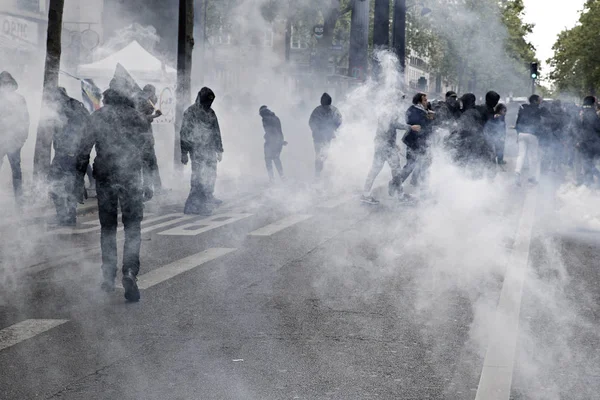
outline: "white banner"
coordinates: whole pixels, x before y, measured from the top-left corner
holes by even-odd
[[[162,88],[157,91],[158,102],[157,102],[156,106],[163,114],[161,117],[155,120],[155,123],[162,124],[175,124],[175,103],[176,105],[175,92],[176,88],[175,85],[170,85]]]

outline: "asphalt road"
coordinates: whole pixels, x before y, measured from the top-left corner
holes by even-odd
[[[493,347],[515,361],[509,391],[513,399],[592,399],[600,390],[598,323],[598,263],[600,236],[593,232],[564,231],[552,224],[555,186],[549,179],[537,188],[514,189],[508,176],[499,180],[496,199],[483,196],[479,184],[462,184],[453,188],[461,193],[455,203],[442,195],[425,199],[417,206],[395,205],[380,190],[381,206],[361,206],[356,193],[319,193],[308,186],[291,184],[231,197],[210,218],[182,216],[182,205],[149,204],[143,235],[140,286],[144,287],[140,304],[125,304],[120,290],[108,296],[100,291],[99,227],[94,212],[81,217],[77,228],[63,232],[41,225],[2,226],[0,317],[0,399],[473,399],[483,390],[480,380],[486,357]],[[522,220],[532,214],[533,227],[527,249],[522,296],[514,355],[509,342],[496,345],[490,341],[508,267],[521,246]],[[532,209],[526,204],[534,190],[537,198]],[[498,381],[507,371],[497,367]]]

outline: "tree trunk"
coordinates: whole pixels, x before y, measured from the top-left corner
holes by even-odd
[[[331,51],[331,47],[333,43],[335,27],[340,15],[340,4],[339,0],[330,0],[328,6],[324,7],[323,14],[324,22],[323,37],[318,41],[317,64],[317,68],[320,77],[324,79],[327,73]]]
[[[194,11],[193,0],[179,0],[179,21],[178,42],[177,65],[176,113],[174,143],[174,162],[175,168],[182,168],[181,159],[180,136],[180,131],[182,123],[184,108],[190,104],[191,100],[191,79],[192,55],[194,44],[193,32],[194,18]]]
[[[61,41],[62,23],[64,4],[64,0],[50,0],[48,18],[47,40],[43,90],[42,109],[41,116],[48,114],[42,110],[47,106],[47,101],[52,90],[58,88],[61,52]],[[41,117],[38,126],[34,157],[34,181],[46,181],[51,161],[52,131],[51,126],[48,121]]]
[[[365,0],[354,0],[354,4],[352,12],[350,34],[349,69],[349,75],[362,80],[366,79],[368,64],[368,46],[369,24],[369,14],[370,2]]]

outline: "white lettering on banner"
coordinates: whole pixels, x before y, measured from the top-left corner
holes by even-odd
[[[162,112],[162,116],[160,118],[156,119],[156,123],[161,124],[173,124],[175,121],[175,86],[167,86],[160,91],[158,95],[158,102],[155,106]]]
[[[173,228],[169,230],[158,233],[158,235],[177,236],[194,236],[244,219],[253,215],[249,213],[225,213],[221,214],[217,214],[207,218]]]
[[[0,14],[0,31],[3,36],[13,39],[17,42],[22,41],[32,44],[37,45],[39,41],[39,37],[38,24],[35,22],[6,15]]]

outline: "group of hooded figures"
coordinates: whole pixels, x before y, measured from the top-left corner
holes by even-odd
[[[58,225],[75,226],[76,208],[84,196],[84,178],[89,169],[91,151],[96,148],[93,169],[100,219],[103,281],[101,287],[106,292],[114,292],[117,269],[117,219],[120,206],[125,236],[123,254],[122,281],[127,301],[138,301],[141,297],[136,283],[140,267],[141,224],[144,205],[161,187],[151,123],[162,114],[155,107],[156,100],[155,87],[148,85],[141,89],[133,82],[116,74],[103,94],[103,106],[90,114],[82,103],[70,97],[64,88],[51,89],[46,99],[52,116],[41,122],[52,131],[54,156],[49,174],[50,194],[56,208]],[[456,163],[479,173],[494,165],[503,164],[506,106],[499,104],[500,96],[492,91],[487,93],[484,105],[477,106],[475,94],[465,94],[460,98],[453,92],[447,92],[445,101],[431,104],[424,93],[417,93],[405,114],[381,120],[375,138],[375,154],[361,200],[367,203],[378,203],[371,195],[373,183],[387,161],[393,172],[388,194],[403,200],[407,198],[402,186],[410,175],[415,186],[425,179],[431,160],[431,145],[442,136],[433,134],[441,129],[449,132],[442,141]],[[519,134],[519,154],[516,171],[519,182],[525,159],[529,156],[529,169],[533,174],[531,181],[535,183],[539,177],[538,147],[541,141],[553,158],[574,166],[585,182],[593,182],[598,172],[594,164],[600,153],[600,122],[594,97],[585,98],[583,109],[571,107],[566,110],[555,102],[550,110],[540,107],[540,97],[532,96],[529,104],[520,108],[516,127]],[[216,94],[205,86],[200,90],[194,103],[184,112],[180,134],[181,162],[186,165],[191,161],[191,189],[184,208],[186,214],[208,215],[221,201],[213,197],[218,167],[224,152],[218,119],[212,107]],[[0,162],[7,156],[13,172],[13,186],[18,205],[22,203],[21,149],[28,137],[29,121],[25,99],[17,93],[18,84],[9,73],[3,71],[0,75]],[[332,143],[342,123],[342,116],[325,92],[308,120],[315,148],[315,177],[320,178]],[[273,164],[283,180],[284,173],[280,155],[286,143],[279,118],[266,106],[261,106],[259,112],[264,128],[264,157],[269,179],[274,180]],[[398,130],[405,131],[401,139],[406,146],[406,163],[402,166],[396,141]],[[549,130],[552,138],[561,136],[556,142],[543,135]]]

